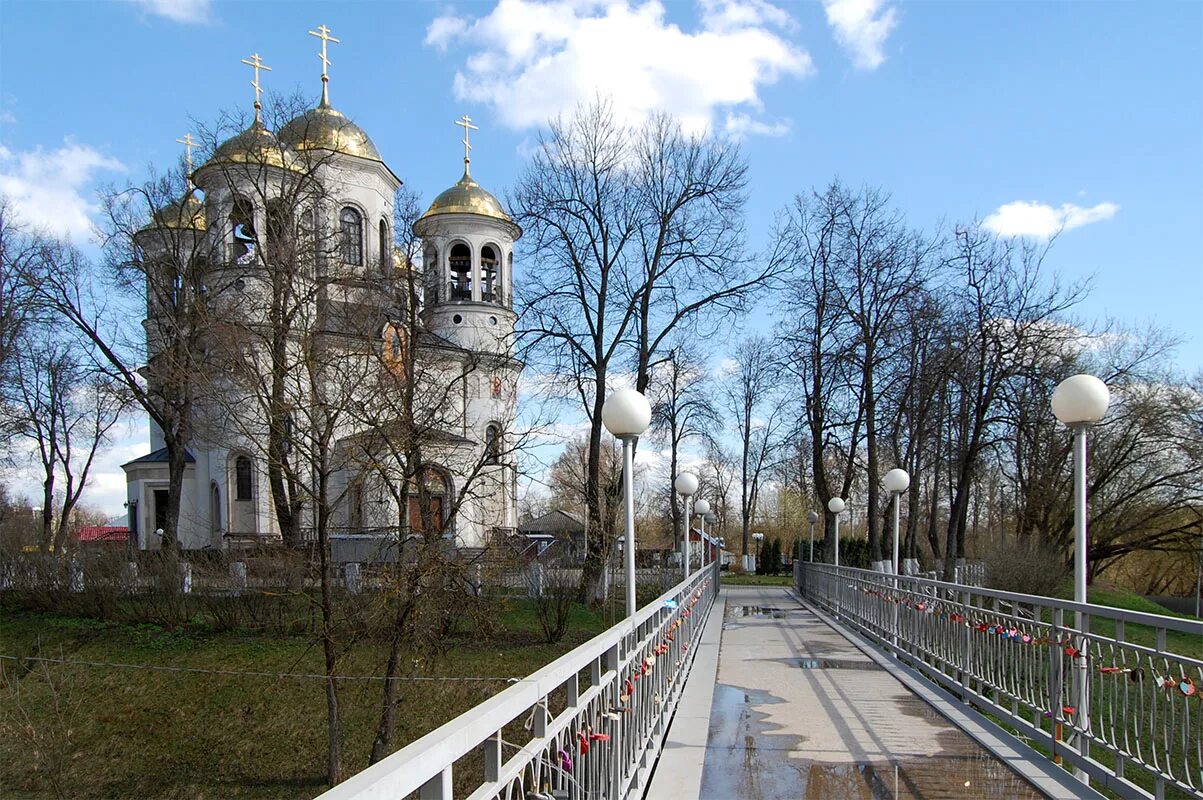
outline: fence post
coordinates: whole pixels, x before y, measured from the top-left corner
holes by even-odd
[[[533,598],[543,597],[544,591],[544,570],[542,562],[535,560],[528,567],[527,578],[528,597]]]
[[[77,561],[74,556],[69,563],[69,583],[70,591],[77,593],[84,591],[84,574],[82,565]]]
[[[192,568],[190,562],[186,561],[180,561],[180,589],[182,593],[187,594],[191,593],[192,589]]]
[[[138,576],[139,572],[137,563],[134,561],[130,561],[125,564],[124,577],[127,590],[132,591],[136,590],[138,581]]]
[[[345,563],[343,570],[344,572],[344,587],[349,594],[358,595],[360,590],[360,564],[356,562]]]
[[[234,595],[240,595],[247,587],[247,566],[245,562],[241,561],[235,561],[230,564],[230,574]]]

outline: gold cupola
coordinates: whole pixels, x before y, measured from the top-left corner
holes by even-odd
[[[329,80],[328,69],[330,62],[327,51],[328,43],[340,43],[340,40],[330,35],[330,29],[323,24],[308,34],[321,39],[322,47],[319,57],[322,63],[322,94],[320,103],[317,107],[289,121],[280,131],[279,138],[284,145],[298,152],[313,151],[328,151],[383,162],[379,152],[364,130],[331,106],[329,99]]]
[[[143,230],[159,229],[163,228],[204,232],[207,226],[203,201],[197,196],[198,192],[191,178],[193,170],[192,148],[196,143],[188,132],[184,137],[174,141],[185,146],[184,164],[187,187],[185,195],[179,200],[172,202],[153,212],[151,222]]]
[[[210,164],[236,164],[254,166],[270,166],[285,169],[291,168],[296,160],[262,121],[260,96],[262,92],[259,75],[260,70],[270,71],[271,67],[263,64],[259,53],[255,54],[250,58],[241,61],[254,69],[254,79],[251,84],[255,91],[254,119],[250,127],[224,142],[216,148],[212,158],[202,166],[202,170]]]
[[[180,201],[173,202],[154,212],[151,224],[147,228],[159,228],[200,231],[205,231],[207,227],[204,204],[196,195],[195,190],[191,189]]]
[[[422,215],[421,220],[444,214],[471,214],[493,218],[512,223],[511,219],[496,198],[472,179],[466,171],[462,178],[455,184],[437,196],[427,211]]]
[[[470,214],[498,219],[513,225],[513,221],[504,210],[500,202],[490,193],[479,185],[470,175],[470,152],[469,131],[479,129],[471,123],[470,118],[465,115],[454,124],[464,128],[465,134],[462,143],[465,149],[464,156],[464,174],[458,182],[437,196],[419,221],[446,214]]]
[[[315,108],[293,119],[283,126],[279,134],[280,143],[298,152],[324,150],[379,161],[383,161],[379,152],[364,130],[348,119],[340,112],[335,109],[323,98],[322,102]]]

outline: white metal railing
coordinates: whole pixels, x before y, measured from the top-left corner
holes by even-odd
[[[1003,720],[1059,764],[1064,763],[1122,797],[1161,798],[1176,791],[1203,798],[1203,622],[923,579],[806,562],[794,570],[802,595],[971,704]],[[1166,647],[1171,631],[1187,642],[1175,652]],[[1081,612],[1083,623],[1075,628],[1075,612]]]
[[[422,800],[450,800],[454,795],[476,800],[494,798],[538,800],[600,798],[619,800],[641,796],[688,674],[704,624],[718,590],[718,567],[716,562],[699,571],[622,622],[465,713],[321,795],[321,800],[395,800],[415,795]]]

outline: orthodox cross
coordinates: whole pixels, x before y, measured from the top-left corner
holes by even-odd
[[[251,84],[255,90],[255,101],[254,105],[255,113],[255,123],[261,123],[260,114],[261,107],[260,98],[262,90],[259,77],[260,70],[271,71],[272,68],[263,63],[259,54],[255,52],[250,59],[242,59],[241,63],[245,64],[252,67],[254,71],[254,79]]]
[[[320,39],[322,43],[322,48],[319,55],[323,65],[322,72],[322,105],[328,105],[328,78],[327,69],[331,62],[327,56],[327,42],[341,43],[339,39],[330,35],[330,29],[325,24],[318,26],[317,31],[311,30],[307,33]]]
[[[455,121],[453,124],[463,127],[465,132],[462,142],[465,148],[465,174],[468,174],[471,146],[469,141],[470,135],[470,130],[480,130],[477,126],[471,124],[471,120],[467,115],[463,115],[460,120]]]
[[[185,159],[187,170],[187,175],[189,186],[192,184],[193,162],[192,157],[192,148],[196,143],[189,132],[181,139],[174,140],[185,146]]]

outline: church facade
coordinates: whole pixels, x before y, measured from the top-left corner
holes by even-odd
[[[321,27],[323,87],[321,103],[272,130],[260,118],[258,56],[246,63],[256,70],[255,120],[249,128],[214,147],[210,157],[190,174],[186,197],[157,211],[137,238],[146,262],[180,257],[180,250],[206,253],[199,289],[207,331],[220,331],[229,370],[215,369],[194,402],[178,524],[179,545],[188,550],[218,550],[290,540],[279,520],[293,518],[292,541],[304,543],[322,523],[333,538],[369,542],[377,552],[433,525],[459,547],[480,547],[517,526],[516,467],[510,455],[521,363],[513,357],[513,249],[522,232],[495,198],[470,176],[469,120],[464,117],[464,175],[411,223],[414,245],[407,253],[396,247],[395,196],[401,184],[368,135],[329,103],[325,51],[329,31]],[[169,490],[164,432],[152,421],[147,454],[124,465],[131,540],[141,549],[159,548]],[[147,359],[168,358],[163,303],[147,289]],[[280,516],[283,504],[300,519]]]

